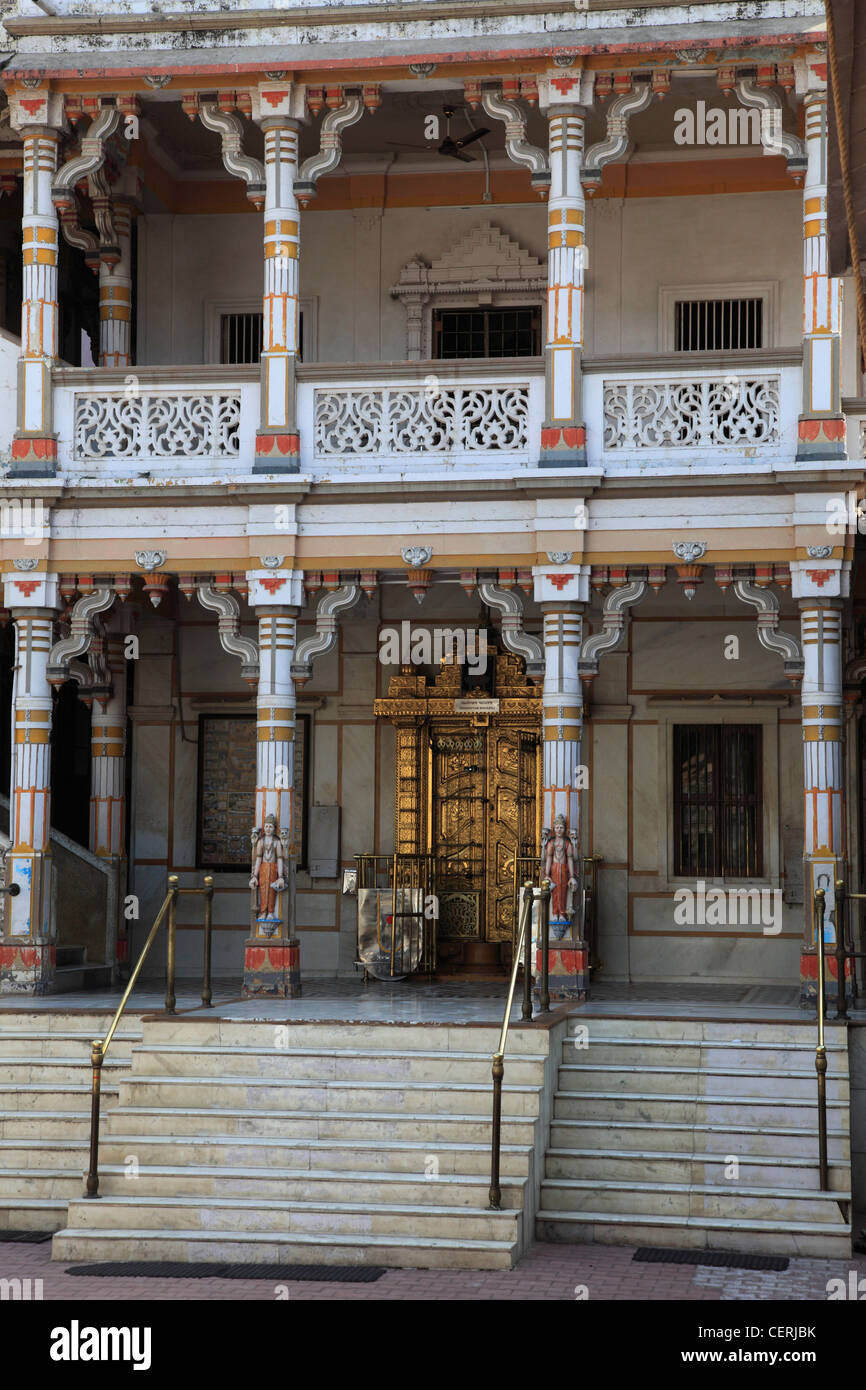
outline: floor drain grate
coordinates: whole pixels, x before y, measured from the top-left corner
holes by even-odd
[[[315,1265],[244,1264],[158,1262],[106,1262],[94,1264],[70,1266],[64,1272],[70,1275],[145,1278],[165,1278],[250,1280],[361,1283],[374,1283],[388,1271],[384,1268],[369,1266],[348,1267]]]
[[[52,1240],[53,1232],[40,1230],[30,1231],[1,1230],[0,1235],[0,1243],[46,1243]]]
[[[788,1257],[767,1255],[691,1250],[684,1251],[658,1248],[640,1248],[634,1252],[633,1260],[639,1262],[677,1264],[770,1271],[784,1271],[788,1269],[789,1263]]]

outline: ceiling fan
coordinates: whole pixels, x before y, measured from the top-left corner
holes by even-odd
[[[442,109],[446,120],[446,134],[437,148],[437,153],[441,155],[455,158],[463,162],[475,162],[471,156],[463,152],[465,147],[480,139],[490,133],[488,127],[470,131],[466,136],[455,138],[451,137],[451,120],[455,113],[455,107],[447,106]],[[404,149],[430,150],[430,146],[395,144],[395,142],[386,142],[394,147]]]

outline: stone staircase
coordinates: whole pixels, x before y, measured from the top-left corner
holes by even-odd
[[[843,1029],[827,1028],[830,1192],[819,1191],[814,1026],[603,1019],[577,1015],[569,1021],[589,1029],[586,1048],[564,1039],[537,1222],[538,1239],[830,1257],[851,1256],[848,1039]]]
[[[65,1224],[68,1201],[82,1194],[89,1150],[91,1075],[89,1064],[92,1039],[105,1033],[111,1014],[70,1011],[62,1014],[46,1011],[0,1011],[0,1230],[36,1230],[55,1231]],[[142,1037],[140,1019],[129,1014],[113,1040],[104,1066],[102,1086],[102,1114],[108,1114],[117,1100],[120,1078],[129,1072],[131,1046]]]
[[[54,1237],[53,1257],[58,1260],[153,1260],[369,1264],[402,1267],[510,1268],[532,1236],[537,1167],[545,1140],[542,1100],[551,1065],[546,1030],[512,1028],[503,1099],[502,1211],[488,1211],[492,1087],[489,1070],[499,1031],[493,1027],[301,1023],[280,1025],[187,1019],[148,1021],[132,1055],[132,1070],[121,1078],[119,1100],[102,1128],[100,1200],[72,1199],[65,1228]]]

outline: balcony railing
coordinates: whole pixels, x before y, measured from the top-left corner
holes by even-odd
[[[342,367],[318,364],[300,368],[298,409],[303,469],[312,473],[425,471],[435,464],[437,471],[537,466],[544,405],[543,363],[540,359],[502,360],[497,361],[397,363]]]
[[[761,351],[732,354],[690,354],[686,361],[682,354],[628,359],[589,360],[585,365],[584,409],[588,425],[589,462],[607,470],[624,466],[631,470],[669,466],[677,468],[717,463],[720,458],[770,464],[795,456],[797,415],[800,407],[801,357],[799,350],[774,353]]]
[[[544,407],[544,370],[541,358],[446,362],[299,365],[298,371],[298,424],[301,438],[300,471],[313,477],[508,474],[538,467]],[[589,468],[606,472],[690,472],[719,467],[773,467],[794,461],[801,386],[800,351],[732,353],[585,360],[584,400]],[[191,477],[232,478],[251,474],[259,412],[258,366],[167,366],[124,369],[59,368],[56,373],[55,414],[62,472],[72,477],[134,480]],[[851,431],[850,447],[862,451],[858,402],[850,403],[858,428]]]

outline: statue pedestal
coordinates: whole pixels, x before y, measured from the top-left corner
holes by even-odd
[[[818,963],[815,949],[804,948],[801,952],[800,961],[800,1007],[817,1006],[817,975]],[[828,943],[825,947],[825,1003],[834,1008],[838,990],[838,970],[836,956],[827,953],[836,947]],[[849,1005],[852,1001],[853,991],[851,972],[851,960],[845,962],[845,992]]]
[[[54,993],[56,962],[56,950],[54,942],[36,941],[27,937],[4,937],[0,943],[0,994],[15,994],[39,996]]]
[[[277,998],[297,998],[301,996],[300,955],[300,944],[298,938],[280,937],[250,937],[245,943],[244,977],[242,993],[244,998],[262,997]]]
[[[551,1002],[585,1002],[589,996],[589,955],[588,946],[584,941],[551,939],[549,949],[549,991]],[[540,985],[542,966],[542,953],[539,947],[536,954],[533,998],[538,1008],[540,999]]]

